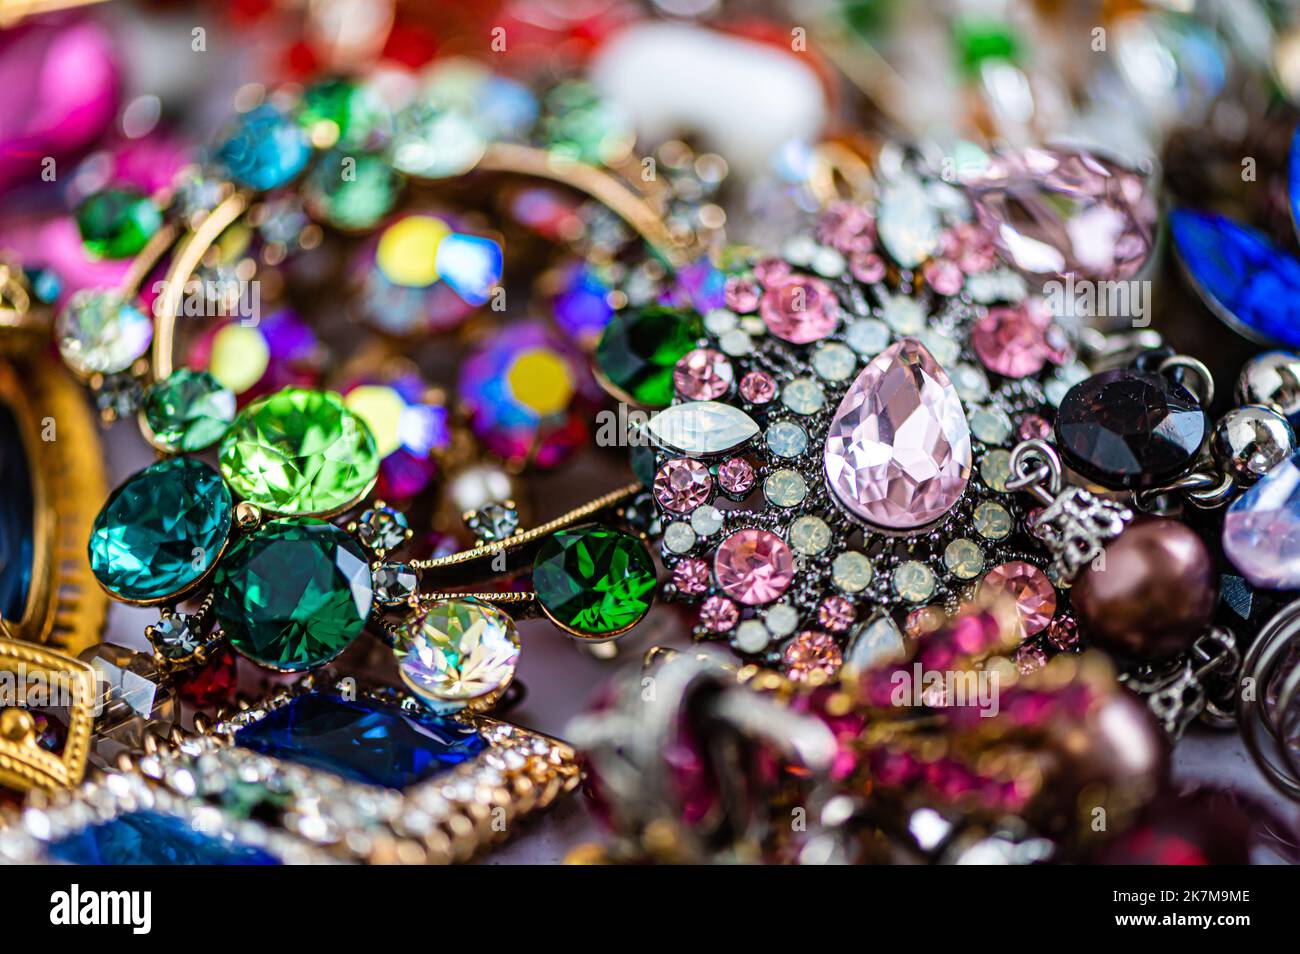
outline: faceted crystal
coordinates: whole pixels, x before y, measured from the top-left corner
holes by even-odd
[[[1287,590],[1300,588],[1300,453],[1270,471],[1231,505],[1225,517],[1222,537],[1224,553],[1236,568],[1256,587]]]
[[[593,636],[618,634],[636,624],[650,608],[656,581],[654,565],[648,552],[640,540],[626,533],[601,526],[592,526],[555,532],[542,543],[534,560],[533,583],[539,602],[550,617],[565,628]]]
[[[339,655],[363,629],[373,601],[371,571],[361,546],[339,528],[323,521],[311,519],[272,520],[231,547],[219,565],[213,583],[214,613],[233,649],[257,663],[277,670],[297,672],[319,666]]]
[[[701,333],[700,319],[694,312],[657,306],[617,313],[605,328],[595,354],[595,366],[613,387],[641,405],[649,407],[666,407],[673,399],[673,376],[678,362],[692,349]]]
[[[867,365],[845,395],[829,427],[824,452],[825,473],[830,489],[843,506],[870,524],[890,530],[910,530],[933,522],[949,511],[963,493],[970,478],[972,455],[969,430],[960,399],[945,373],[917,340],[906,337],[880,354]]]
[[[99,258],[117,259],[128,258],[139,253],[162,225],[162,213],[151,199],[132,190],[111,188],[88,196],[77,209],[76,220],[87,251]]]
[[[400,674],[408,687],[439,712],[454,711],[468,704],[488,705],[506,689],[514,677],[520,653],[520,642],[515,623],[505,611],[475,598],[467,597],[443,600],[405,621],[397,631],[393,648]]]
[[[1055,423],[1056,440],[1066,464],[1085,477],[1108,487],[1125,488],[1158,486],[1191,468],[1210,427],[1207,416],[1191,392],[1164,375],[1121,367],[1094,375],[1071,388],[1062,399]]]
[[[49,851],[51,857],[66,864],[107,866],[128,865],[193,865],[216,866],[278,865],[281,861],[263,849],[241,843],[230,838],[205,834],[195,830],[188,820],[148,810],[138,810],[82,828],[51,843]]]
[[[897,263],[906,268],[914,268],[940,249],[941,241],[941,227],[937,210],[929,200],[921,183],[912,177],[903,177],[882,188],[877,224],[877,229],[881,243]]]
[[[235,128],[218,150],[218,156],[232,176],[243,185],[258,190],[270,190],[286,184],[300,173],[311,157],[311,150],[305,133],[291,120],[269,103],[264,103],[242,115]]]
[[[221,439],[235,418],[236,404],[234,392],[220,385],[209,372],[178,369],[164,381],[154,384],[146,394],[142,410],[154,442],[173,452],[193,452],[205,449]]]
[[[60,354],[67,365],[79,375],[112,374],[125,371],[148,350],[153,334],[153,320],[143,312],[125,301],[115,291],[93,291],[85,290],[74,295],[57,317],[54,330]]]
[[[223,475],[237,494],[264,509],[278,514],[329,514],[354,503],[368,491],[376,477],[380,463],[373,436],[364,421],[346,407],[337,393],[290,388],[248,404],[241,412],[221,445],[220,464]]]
[[[760,307],[763,322],[771,333],[777,337],[795,344],[804,344],[824,338],[834,330],[839,322],[840,309],[834,294],[828,285],[819,279],[801,275],[791,275],[768,288],[763,297]]]
[[[660,412],[650,419],[646,426],[651,437],[657,445],[669,451],[696,456],[710,456],[732,452],[746,444],[759,434],[759,427],[745,412],[730,405],[711,401],[701,401],[675,405]]]
[[[487,748],[487,743],[476,729],[454,720],[371,701],[354,701],[315,692],[300,696],[237,731],[234,742],[239,746],[285,761],[297,763],[364,784],[400,790],[443,774],[477,756]]]
[[[794,565],[793,556],[787,544],[775,534],[765,530],[744,529],[730,535],[719,545],[714,558],[714,573],[719,585],[728,596],[746,605],[759,605],[771,602],[783,595],[794,579]]]
[[[91,569],[102,586],[122,600],[145,603],[154,602],[185,591],[205,575],[224,550],[231,528],[233,507],[229,492],[218,474],[201,461],[180,457],[157,462],[132,476],[112,493],[94,522],[88,549]]]
[[[1056,611],[1057,599],[1055,590],[1045,574],[1035,566],[1021,561],[1012,561],[992,568],[982,579],[981,587],[987,586],[1010,596],[1014,601],[1025,636],[1033,636],[1047,627]]]

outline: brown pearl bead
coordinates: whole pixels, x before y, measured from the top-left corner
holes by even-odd
[[[1074,582],[1070,596],[1082,629],[1102,648],[1144,659],[1167,657],[1186,650],[1208,625],[1216,604],[1217,588],[1211,556],[1198,535],[1182,524],[1162,517],[1137,520],[1105,547],[1103,558],[1096,566],[1088,566]]]

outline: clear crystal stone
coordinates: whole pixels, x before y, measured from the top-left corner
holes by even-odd
[[[660,447],[675,453],[708,456],[732,452],[752,440],[759,432],[758,425],[744,412],[732,406],[711,401],[678,404],[665,409],[650,419],[646,426],[653,441]]]

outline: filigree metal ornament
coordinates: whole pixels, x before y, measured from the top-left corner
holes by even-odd
[[[736,255],[728,267],[726,307],[703,315],[704,336],[676,368],[676,402],[650,421],[643,434],[653,453],[651,485],[663,523],[662,556],[672,575],[665,595],[700,606],[696,638],[724,638],[748,659],[782,667],[795,678],[835,671],[874,609],[900,615],[934,604],[951,607],[990,575],[1035,590],[1038,602],[1026,616],[1026,636],[1045,628],[1059,602],[1047,573],[1051,556],[1027,530],[1029,500],[1009,489],[1011,448],[1022,439],[1048,434],[1056,402],[1089,371],[1076,358],[1071,332],[1054,320],[1045,300],[1028,294],[1022,279],[998,265],[989,237],[974,225],[965,196],[942,181],[908,168],[883,187],[874,205],[834,204],[811,231],[789,240],[778,259]]]

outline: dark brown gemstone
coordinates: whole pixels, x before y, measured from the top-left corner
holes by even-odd
[[[1066,464],[1085,478],[1112,488],[1142,488],[1159,486],[1191,469],[1209,429],[1209,419],[1191,392],[1164,375],[1131,369],[1117,369],[1096,374],[1071,388],[1062,401],[1054,424],[1057,442]]]

